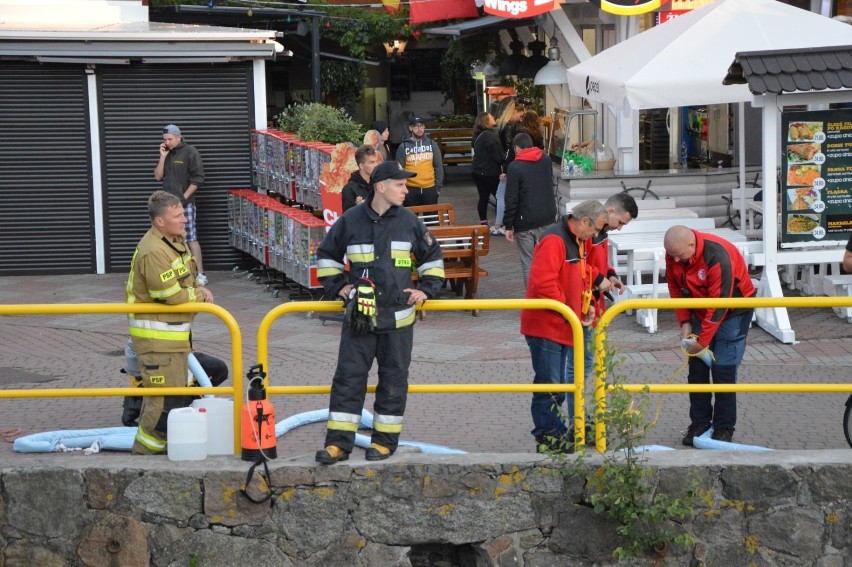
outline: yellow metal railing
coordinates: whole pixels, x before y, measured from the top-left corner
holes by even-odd
[[[564,304],[554,300],[544,299],[462,299],[458,300],[429,300],[423,305],[418,306],[418,310],[435,311],[549,309],[560,313],[571,325],[575,345],[582,345],[573,349],[575,383],[562,385],[525,383],[521,384],[447,384],[409,385],[408,391],[412,393],[480,393],[573,392],[575,409],[575,441],[580,444],[585,443],[584,431],[585,427],[584,392],[583,328],[579,319],[573,311]],[[270,375],[268,351],[269,335],[272,324],[285,314],[303,312],[333,312],[342,310],[341,302],[336,301],[320,302],[293,302],[280,305],[269,312],[260,323],[257,342],[258,361]],[[332,386],[267,386],[267,394],[329,394]],[[374,393],[376,385],[369,385],[367,390]]]
[[[758,298],[736,298],[714,299],[703,298],[675,299],[636,299],[620,301],[607,309],[599,321],[594,335],[596,368],[595,385],[595,396],[598,413],[605,411],[607,391],[613,387],[606,384],[606,375],[603,363],[607,327],[616,316],[628,310],[649,309],[738,308],[769,308],[778,307],[807,308],[852,307],[852,297],[787,297],[777,298],[762,297]],[[646,388],[651,393],[726,392],[749,393],[829,393],[852,392],[852,383],[820,384],[799,383],[795,384],[768,383],[764,384],[641,384],[622,385],[625,390],[631,392],[640,392]],[[597,450],[601,452],[606,451],[605,426],[600,420],[596,420],[595,436]]]
[[[233,382],[231,387],[217,387],[205,388],[193,387],[159,388],[155,389],[130,387],[46,389],[34,389],[0,390],[0,399],[9,398],[83,397],[92,396],[138,396],[193,395],[216,394],[232,395],[234,399],[234,416],[235,432],[239,431],[240,416],[242,409],[243,372],[242,365],[242,339],[239,327],[235,319],[228,311],[216,305],[201,303],[190,303],[177,306],[168,306],[157,304],[136,304],[116,303],[112,304],[24,304],[17,305],[0,304],[0,316],[65,315],[151,313],[177,312],[182,313],[208,313],[219,317],[226,325],[230,331],[232,347],[232,370]],[[240,452],[239,436],[235,434],[234,443],[234,455]]]
[[[0,390],[0,398],[40,398],[53,397],[185,395],[221,394],[234,396],[234,455],[240,452],[239,430],[243,399],[243,369],[241,332],[236,321],[228,311],[216,305],[197,303],[169,306],[153,304],[122,304],[60,304],[0,305],[0,316],[68,315],[182,312],[213,314],[223,320],[231,333],[233,386],[207,388],[189,387],[148,389],[132,388],[30,389]],[[583,328],[577,316],[565,305],[554,300],[536,299],[494,299],[490,300],[431,300],[417,309],[429,311],[550,309],[562,315],[570,324],[574,340],[573,358],[575,382],[571,384],[445,384],[409,385],[409,393],[512,393],[557,392],[573,393],[575,402],[575,440],[579,445],[585,443]],[[599,321],[595,338],[595,360],[598,371],[595,380],[595,397],[598,411],[605,411],[606,393],[612,386],[607,384],[603,361],[607,327],[616,316],[627,310],[644,309],[685,309],[714,307],[737,308],[765,308],[780,307],[807,308],[852,307],[852,297],[799,297],[795,298],[681,299],[645,299],[621,301],[609,307]],[[647,388],[652,393],[723,392],[766,393],[829,393],[852,392],[852,383],[832,384],[774,384],[632,384],[623,386],[627,391],[638,392]],[[258,361],[269,376],[269,333],[274,322],[283,315],[302,312],[334,312],[343,310],[339,301],[295,302],[282,304],[268,312],[260,323],[257,341]],[[267,377],[267,394],[272,395],[329,394],[332,386],[269,386]],[[604,423],[597,419],[595,433],[597,450],[604,452],[606,448]],[[374,392],[376,387],[370,384],[367,391]]]

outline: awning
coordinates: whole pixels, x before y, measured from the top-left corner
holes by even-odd
[[[466,37],[487,31],[506,29],[535,25],[535,20],[532,18],[518,19],[513,19],[496,16],[486,16],[483,17],[445,26],[425,29],[423,32],[430,35],[449,37]]]
[[[186,61],[223,61],[239,59],[259,59],[272,58],[286,50],[275,39],[275,31],[146,22],[134,22],[101,26],[74,25],[60,26],[34,24],[0,23],[0,57],[32,59],[43,61],[77,63],[109,63],[126,63],[132,58],[148,63]]]

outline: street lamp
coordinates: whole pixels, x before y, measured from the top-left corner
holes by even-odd
[[[393,41],[387,42],[383,44],[386,50],[387,56],[390,58],[395,58],[399,55],[403,54],[405,50],[407,44],[407,40],[394,39]]]
[[[549,62],[536,73],[534,80],[534,85],[548,85],[563,84],[567,83],[567,69],[560,59],[560,53],[556,37],[551,37],[550,47],[548,51]]]

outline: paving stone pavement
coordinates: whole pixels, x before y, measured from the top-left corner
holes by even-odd
[[[82,388],[124,386],[123,349],[127,334],[123,315],[0,316],[0,389]],[[529,383],[532,373],[527,347],[520,333],[517,311],[482,311],[479,318],[463,311],[429,312],[426,319],[417,323],[410,381],[414,384],[453,383]],[[528,394],[414,394],[409,397],[403,438],[453,447],[472,452],[518,453],[534,452]],[[752,329],[741,373],[742,383],[849,382],[852,363],[852,326],[828,309],[789,311],[798,344],[785,346],[757,327]],[[739,418],[736,441],[782,449],[829,449],[846,447],[841,424],[847,394],[741,394],[738,398]],[[322,323],[315,314],[288,315],[273,326],[270,341],[270,381],[277,385],[328,385],[334,370],[340,324]],[[608,334],[609,345],[625,359],[618,369],[631,382],[685,382],[685,374],[673,375],[683,364],[673,312],[660,311],[658,332],[650,335],[629,316],[617,317]],[[0,399],[0,431],[20,427],[23,433],[120,425],[121,398],[104,397]],[[50,276],[0,277],[0,304],[122,302],[126,274]],[[239,272],[208,272],[217,303],[234,315],[242,330],[244,369],[256,361],[256,331],[263,316],[297,291],[285,289],[277,298]],[[490,253],[482,261],[489,275],[480,282],[480,298],[523,297],[517,250],[502,237],[492,237]],[[688,422],[687,394],[651,395],[651,417],[659,407],[659,418],[646,441],[685,450],[678,442]],[[454,203],[458,222],[477,222],[475,189],[465,170],[452,167],[441,200]],[[194,335],[197,350],[230,359],[229,331],[216,317],[203,314],[196,319]],[[282,458],[310,454],[322,445],[325,424],[306,425],[278,440],[278,451]],[[276,419],[327,406],[327,397],[322,395],[275,396]],[[11,444],[0,442],[0,459],[15,463]],[[373,408],[370,395],[366,407]]]

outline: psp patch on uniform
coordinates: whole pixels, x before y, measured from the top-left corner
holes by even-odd
[[[174,269],[170,269],[158,275],[160,276],[161,282],[165,282],[173,278],[174,276]]]
[[[434,239],[429,231],[428,230],[424,233],[423,237],[424,241],[428,244],[426,245],[432,246],[434,242]]]
[[[152,384],[160,385],[165,384],[166,381],[165,376],[150,376],[149,379]]]
[[[697,276],[700,281],[704,281],[707,279],[707,275],[705,269],[704,270],[703,268],[698,270]]]

